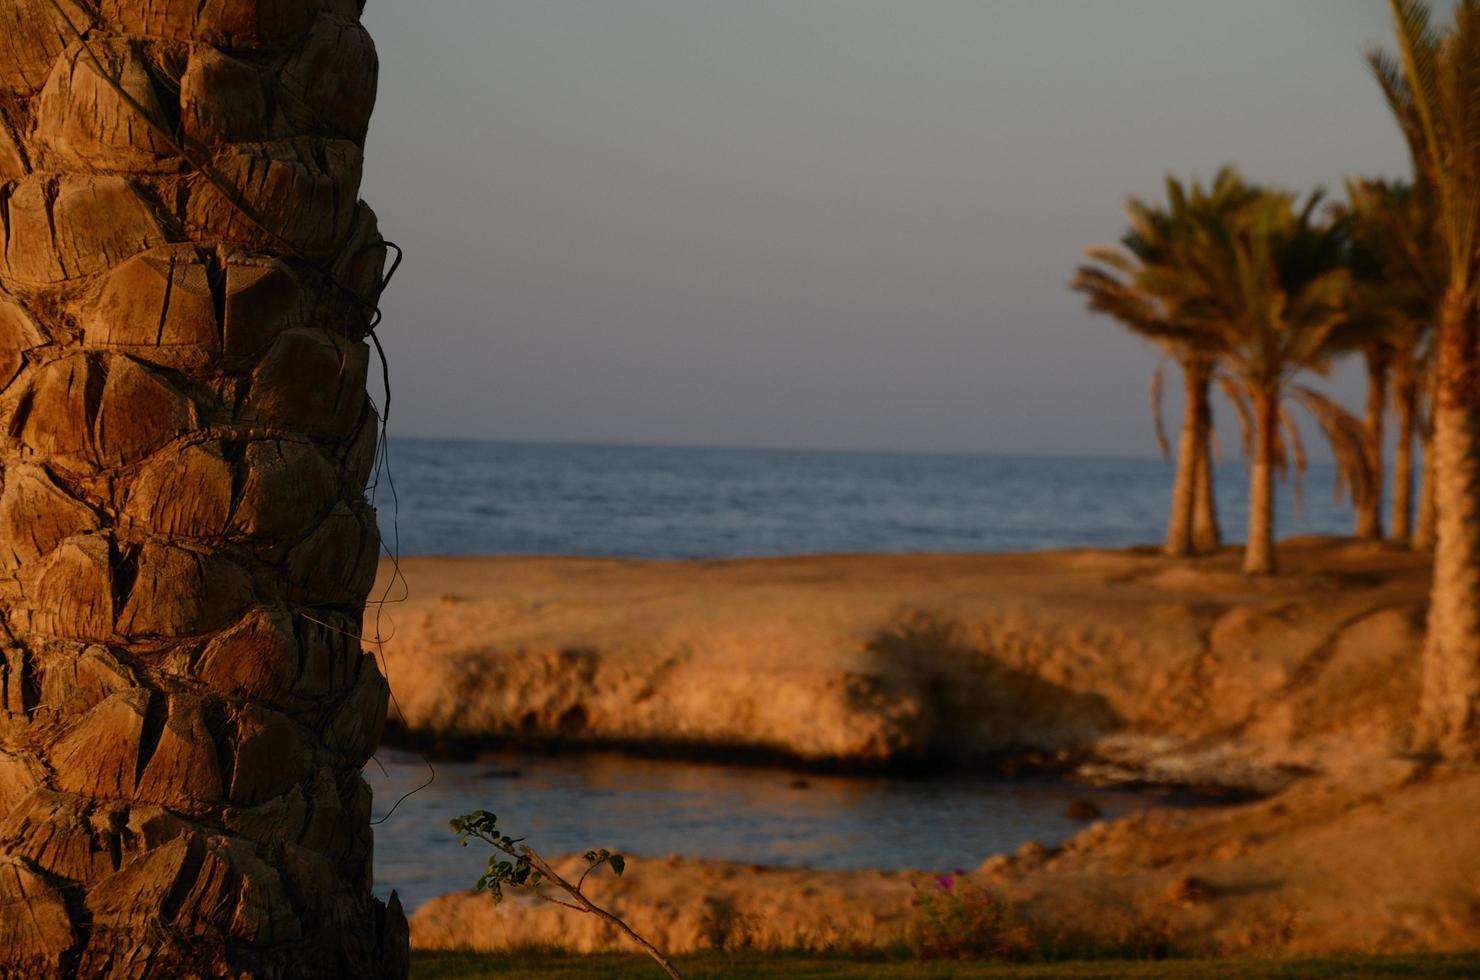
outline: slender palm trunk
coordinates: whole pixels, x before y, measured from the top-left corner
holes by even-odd
[[[1278,393],[1272,390],[1261,390],[1254,393],[1255,455],[1251,469],[1248,534],[1243,568],[1246,574],[1257,575],[1273,574],[1277,571],[1274,544],[1274,465],[1278,435]]]
[[[1436,477],[1437,535],[1427,637],[1423,663],[1419,740],[1424,746],[1435,748],[1452,758],[1480,759],[1480,365],[1476,347],[1480,332],[1474,296],[1455,289],[1445,299],[1438,334],[1433,445]]]
[[[5,245],[0,257],[0,951],[0,977],[405,977],[405,916],[372,896],[369,791],[359,772],[375,748],[384,718],[387,684],[356,638],[378,551],[374,516],[362,496],[378,427],[365,393],[367,323],[385,255],[372,212],[358,203],[361,150],[373,98],[377,60],[354,3],[336,0],[172,2],[9,0],[0,28],[0,213]]]
[[[1407,545],[1412,537],[1414,467],[1413,456],[1418,388],[1411,357],[1402,352],[1398,358],[1394,381],[1394,399],[1397,418],[1397,441],[1394,460],[1390,540]]]
[[[1189,360],[1182,363],[1185,393],[1184,417],[1179,439],[1170,518],[1163,548],[1165,554],[1178,557],[1192,554],[1195,547],[1194,532],[1199,476],[1207,447],[1206,424],[1208,408],[1208,388],[1210,373],[1205,365]]]
[[[1426,432],[1421,432],[1420,442],[1423,458],[1423,465],[1418,495],[1418,512],[1411,546],[1416,550],[1431,550],[1435,547],[1437,535],[1436,475],[1436,454],[1434,448],[1434,424],[1431,418]]]
[[[1364,422],[1363,456],[1368,475],[1368,485],[1354,500],[1356,524],[1355,536],[1363,540],[1379,540],[1382,536],[1381,508],[1384,477],[1384,424],[1387,408],[1389,357],[1385,350],[1370,347],[1363,353],[1367,375],[1367,393]]]
[[[1203,376],[1198,387],[1198,426],[1197,441],[1198,463],[1193,525],[1193,547],[1199,552],[1217,551],[1223,543],[1218,519],[1215,495],[1214,460],[1212,451],[1213,421],[1209,394],[1211,382],[1211,367]]]

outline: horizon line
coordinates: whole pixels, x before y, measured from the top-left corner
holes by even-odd
[[[732,443],[664,442],[660,441],[616,440],[410,434],[389,434],[391,440],[403,441],[530,446],[554,446],[572,448],[605,448],[807,454],[973,457],[1141,462],[1163,462],[1171,469],[1175,459],[1151,453],[1141,455],[1082,452],[1027,451],[1023,450],[885,448],[792,446]],[[1221,466],[1247,462],[1238,456],[1226,454],[1217,464]],[[1314,456],[1308,460],[1311,465],[1330,465],[1333,461],[1330,457]]]

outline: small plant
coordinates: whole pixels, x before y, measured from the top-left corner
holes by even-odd
[[[1034,936],[1010,905],[984,888],[961,884],[958,874],[939,875],[932,885],[918,890],[911,900],[913,913],[908,932],[909,942],[915,954],[922,959],[986,959],[1019,960],[1029,958],[1037,951]]]
[[[562,876],[522,838],[511,837],[499,831],[496,815],[488,811],[476,811],[450,820],[450,827],[460,835],[461,846],[467,846],[469,839],[479,839],[495,850],[489,858],[484,874],[477,879],[475,890],[489,892],[496,905],[502,901],[504,887],[527,888],[537,898],[576,912],[594,915],[617,927],[656,961],[673,980],[682,980],[682,976],[664,954],[616,915],[590,901],[581,890],[590,874],[607,865],[618,878],[625,872],[626,860],[622,854],[603,849],[587,850],[583,856],[588,866],[574,884]],[[573,901],[564,901],[538,891],[540,885],[546,882],[564,892]]]

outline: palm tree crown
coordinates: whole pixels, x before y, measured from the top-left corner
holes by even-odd
[[[1166,181],[1167,204],[1161,207],[1131,196],[1124,207],[1131,225],[1118,246],[1098,246],[1087,251],[1094,264],[1080,266],[1070,285],[1087,296],[1089,309],[1110,315],[1126,328],[1152,342],[1177,363],[1184,377],[1186,403],[1183,427],[1177,455],[1177,472],[1164,550],[1172,556],[1216,549],[1222,542],[1214,503],[1211,444],[1212,419],[1208,393],[1221,343],[1215,329],[1185,308],[1187,296],[1194,292],[1185,258],[1199,213],[1236,208],[1253,193],[1226,167],[1206,190],[1196,181],[1189,188],[1170,175]],[[1160,413],[1161,369],[1153,378],[1153,410],[1157,440],[1164,456],[1170,453]]]

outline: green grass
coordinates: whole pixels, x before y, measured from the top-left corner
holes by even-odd
[[[1263,980],[1268,977],[1295,980],[1334,980],[1350,978],[1480,977],[1480,954],[1261,960],[1178,960],[1155,962],[1102,961],[1054,964],[926,963],[894,959],[851,959],[835,956],[748,953],[677,956],[676,965],[690,980],[741,980],[776,977],[815,980],[933,978],[1030,978],[1084,980],[1091,978],[1171,978],[1177,980]],[[646,957],[625,955],[581,955],[525,953],[500,956],[482,954],[413,952],[411,976],[415,980],[480,980],[484,978],[538,978],[542,980],[665,980],[661,971]]]

